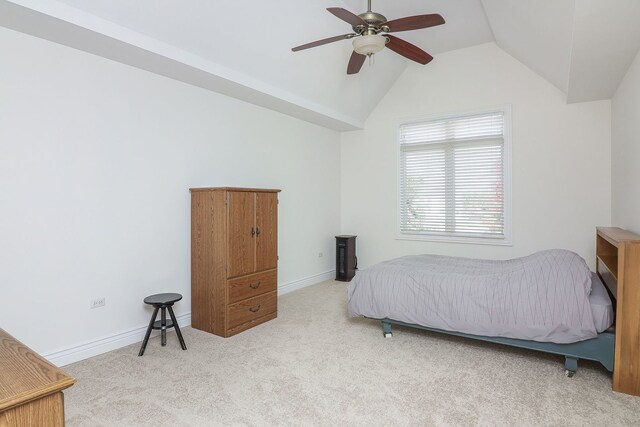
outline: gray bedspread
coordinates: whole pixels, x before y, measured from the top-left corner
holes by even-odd
[[[348,286],[348,310],[351,315],[380,319],[386,318],[433,328],[479,335],[504,337],[560,343],[569,343],[592,338],[597,335],[590,307],[591,273],[584,260],[578,255],[570,251],[557,249],[542,251],[526,257],[502,261],[473,259],[431,255],[407,256],[380,263],[358,272]]]

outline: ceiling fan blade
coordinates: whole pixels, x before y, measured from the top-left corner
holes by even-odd
[[[350,24],[354,27],[362,25],[363,26],[367,26],[366,22],[358,16],[347,10],[342,8],[333,7],[331,8],[327,8],[328,11],[337,17],[346,22]]]
[[[386,47],[403,56],[414,61],[424,65],[430,62],[433,58],[433,57],[421,49],[416,46],[397,37],[388,34],[384,36],[390,40],[386,45]]]
[[[345,39],[351,38],[356,35],[354,33],[344,34],[345,35],[336,36],[312,42],[292,48],[294,52],[306,49],[315,47],[326,44]]]
[[[438,14],[429,14],[425,15],[420,15],[401,18],[389,21],[380,25],[390,27],[389,32],[395,32],[412,30],[426,28],[444,24],[445,22],[444,18]]]
[[[366,56],[353,51],[348,64],[347,70],[347,74],[351,75],[352,74],[357,74],[360,70],[365,61]]]

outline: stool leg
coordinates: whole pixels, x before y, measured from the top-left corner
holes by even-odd
[[[171,306],[168,306],[169,313],[175,329],[180,342],[182,350],[187,350],[187,348],[180,330],[179,326],[174,313]]]
[[[147,330],[141,347],[138,356],[143,356],[147,344],[156,318],[157,317],[158,307],[155,307]]]
[[[161,309],[161,345],[166,347],[166,306],[162,306]]]

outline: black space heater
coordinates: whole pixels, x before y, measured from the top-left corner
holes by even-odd
[[[357,268],[356,245],[356,236],[350,235],[340,235],[336,236],[336,280],[341,281],[350,281],[355,275],[355,271]]]

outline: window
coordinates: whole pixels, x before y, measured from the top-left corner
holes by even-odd
[[[433,117],[425,120],[402,123],[399,128],[399,238],[453,241],[494,244],[511,244],[510,221],[510,111],[508,107],[460,115]]]

